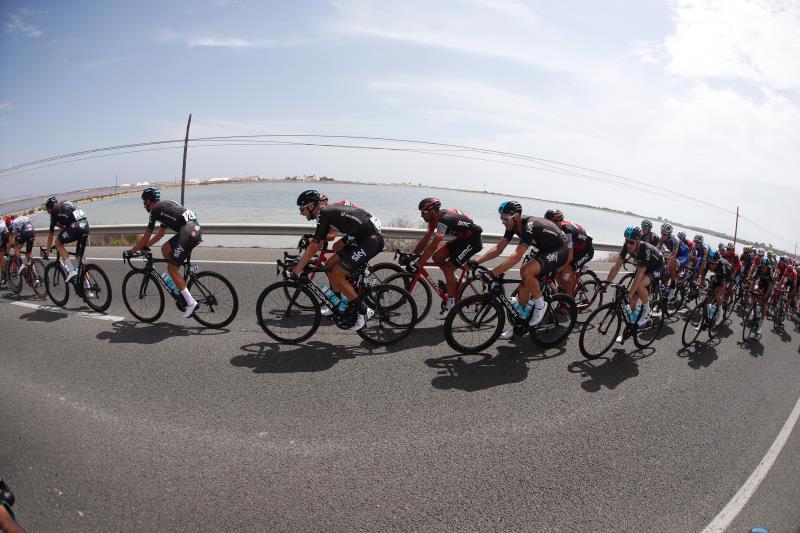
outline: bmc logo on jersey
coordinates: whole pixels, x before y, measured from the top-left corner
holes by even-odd
[[[472,250],[472,245],[468,245],[457,257],[457,260],[460,261]]]
[[[351,259],[352,261],[357,262],[361,259],[366,257],[366,252],[362,249],[358,249],[360,250],[357,250],[352,254]]]

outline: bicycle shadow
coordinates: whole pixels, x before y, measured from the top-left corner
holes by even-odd
[[[677,351],[678,357],[686,357],[688,366],[696,370],[706,368],[718,359],[717,346],[721,345],[721,340],[718,335],[715,339],[700,343],[694,343],[688,347],[683,347]]]
[[[764,355],[765,348],[761,342],[761,335],[758,336],[747,341],[740,341],[736,343],[743,348],[747,348],[749,352],[752,357],[760,357]]]
[[[51,323],[68,318],[68,314],[62,311],[61,312],[53,310],[43,309],[39,309],[22,315],[18,318],[28,321],[35,322]]]
[[[172,338],[181,337],[187,337],[191,335],[217,335],[227,333],[226,329],[216,330],[209,329],[199,326],[187,327],[166,323],[147,324],[134,321],[117,321],[112,323],[112,330],[102,331],[95,337],[99,340],[107,340],[113,344],[123,343],[142,344],[156,344]]]
[[[483,390],[498,386],[524,381],[528,375],[528,368],[525,360],[517,355],[513,350],[493,357],[487,354],[476,354],[477,360],[466,363],[464,355],[454,355],[437,358],[431,358],[425,361],[427,365],[438,370],[438,375],[431,380],[432,387],[442,390],[449,390],[454,389],[472,392]]]
[[[773,327],[773,333],[784,343],[788,343],[792,341],[792,336],[786,331],[785,327]]]
[[[330,369],[341,359],[350,359],[362,354],[357,349],[338,347],[316,341],[312,341],[299,345],[279,344],[265,341],[243,345],[239,349],[245,353],[233,356],[230,360],[231,366],[251,368],[254,373],[285,373],[318,372]]]
[[[639,367],[637,361],[655,353],[655,348],[649,347],[629,354],[620,348],[614,350],[614,355],[610,357],[603,357],[593,360],[576,361],[568,365],[568,372],[579,373],[584,377],[588,377],[580,385],[583,390],[590,393],[597,393],[604,387],[610,390],[615,389],[624,382],[639,375]]]

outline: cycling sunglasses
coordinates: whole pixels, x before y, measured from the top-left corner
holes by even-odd
[[[626,246],[628,244],[637,244],[638,241],[631,239],[626,239],[625,242]]]
[[[300,213],[303,213],[306,209],[311,207],[315,205],[315,203],[310,203],[303,206],[299,206],[299,209]]]
[[[500,217],[501,221],[505,223],[506,222],[510,221],[513,219],[514,215],[509,215],[511,216],[506,215]]]

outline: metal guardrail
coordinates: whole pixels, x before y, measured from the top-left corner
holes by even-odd
[[[204,235],[248,235],[271,236],[298,236],[314,232],[315,225],[293,224],[252,224],[230,223],[217,223],[215,224],[201,224]],[[95,235],[112,234],[142,234],[144,230],[144,224],[122,224],[118,225],[91,225],[90,233]],[[384,237],[392,239],[420,239],[425,233],[425,229],[413,228],[403,228],[383,227],[382,232]],[[605,252],[618,251],[623,243],[614,244],[593,242],[595,250]],[[484,233],[482,239],[485,244],[494,244],[501,240],[503,234],[490,234]],[[43,235],[48,232],[48,228],[36,228],[36,234]]]

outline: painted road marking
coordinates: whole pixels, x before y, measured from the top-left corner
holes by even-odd
[[[789,438],[800,416],[800,397],[778,435],[766,454],[751,475],[739,490],[722,510],[703,531],[703,533],[720,533],[727,529],[732,522],[745,506],[760,485],[775,462]]]
[[[0,302],[27,308],[41,310],[69,315],[72,315],[100,320],[109,321],[124,321],[126,317],[109,315],[93,312],[81,311],[65,309],[58,307],[48,305],[38,304],[26,301],[11,300],[6,298],[0,297]]]

